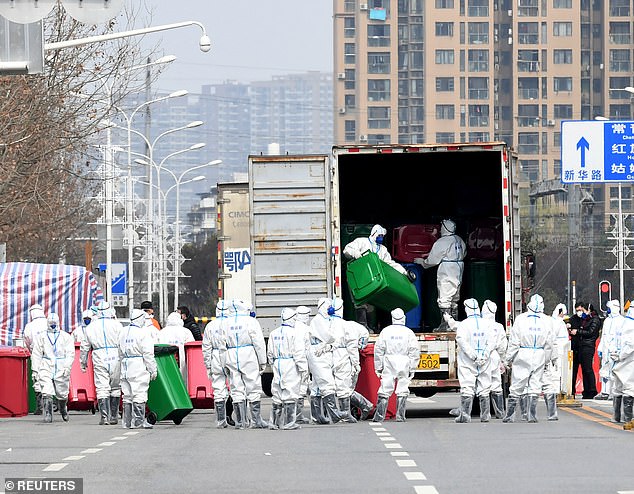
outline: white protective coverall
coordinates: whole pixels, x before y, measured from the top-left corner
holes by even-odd
[[[168,315],[166,326],[161,329],[158,333],[158,343],[177,346],[179,350],[179,365],[181,373],[185,382],[187,382],[186,375],[187,368],[185,356],[185,343],[195,341],[193,335],[183,324],[183,320],[179,312],[173,312]]]
[[[441,312],[450,312],[453,318],[457,318],[457,311],[464,268],[463,260],[466,254],[466,244],[456,233],[456,224],[451,220],[446,219],[441,222],[441,237],[433,245],[427,258],[416,258],[415,262],[422,265],[425,269],[438,265],[437,276],[438,300],[438,306]]]
[[[111,397],[119,399],[121,394],[120,377],[120,364],[118,347],[120,335],[123,329],[121,324],[110,317],[110,304],[102,301],[98,306],[98,313],[91,323],[85,330],[86,339],[81,343],[80,362],[83,371],[87,368],[88,353],[92,348],[92,357],[94,373],[94,378],[98,400],[106,399]]]
[[[243,428],[247,427],[247,410],[246,401],[250,402],[252,415],[252,425],[257,428],[269,427],[260,417],[260,404],[262,389],[260,377],[266,366],[266,347],[261,327],[256,318],[251,317],[248,305],[238,300],[231,301],[227,320],[223,320],[225,344],[219,350],[226,353],[226,366],[229,370],[230,392],[236,414],[236,428]]]
[[[362,256],[365,252],[369,251],[377,254],[380,260],[386,263],[404,275],[408,274],[406,269],[401,265],[394,261],[385,246],[376,242],[377,237],[386,235],[386,230],[379,224],[373,226],[369,237],[361,237],[354,240],[345,246],[343,253],[348,259],[357,259]]]
[[[617,417],[617,401],[619,408],[622,402],[623,408],[623,421],[627,422],[631,421],[633,417],[634,395],[634,304],[631,305],[626,314],[623,323],[620,328],[616,330],[616,335],[614,344],[617,348],[620,342],[620,350],[616,350],[610,353],[610,357],[615,363],[612,370],[614,378],[612,393],[614,398],[614,409],[616,418],[620,419],[620,409]]]
[[[153,322],[154,318],[151,314],[145,313],[144,325],[146,329],[150,335],[153,344],[159,344],[159,336],[160,330],[155,326]]]
[[[227,318],[229,305],[227,301],[222,299],[217,302],[215,314],[216,318],[207,324],[204,331],[202,347],[203,357],[213,389],[215,402],[225,401],[228,396],[227,379],[227,375],[225,372],[225,363],[221,358],[220,347],[225,345],[225,341],[223,329],[223,322]],[[223,352],[222,357],[226,359],[226,352]]]
[[[551,361],[553,352],[553,318],[544,314],[544,306],[542,297],[536,294],[531,297],[527,306],[528,310],[517,317],[511,329],[508,348],[504,361],[507,368],[512,365],[512,374],[507,411],[504,422],[514,422],[514,412],[522,394],[528,393],[528,422],[537,422],[536,411],[538,396],[541,392],[544,369],[546,363]]]
[[[491,394],[494,411],[496,418],[502,419],[504,415],[504,401],[501,376],[505,371],[502,361],[505,355],[508,344],[506,333],[504,326],[495,320],[497,305],[490,300],[485,300],[482,306],[481,313],[483,319],[491,321],[493,332],[494,330],[495,347],[492,351],[490,356],[491,362]]]
[[[610,357],[611,353],[620,351],[620,341],[622,332],[621,328],[624,322],[624,318],[621,314],[620,300],[611,300],[607,302],[608,315],[603,323],[601,337],[597,350],[601,363],[599,374],[602,382],[601,396],[607,399],[612,392],[612,386],[614,379],[612,371],[615,363]]]
[[[61,329],[58,314],[50,313],[47,320],[47,331],[40,333],[33,343],[32,362],[32,371],[35,375],[33,380],[40,383],[42,395],[47,397],[67,401],[69,394],[69,386],[70,374],[75,355],[74,342],[72,336]]]
[[[375,371],[381,381],[378,391],[378,397],[375,415],[372,421],[379,422],[384,420],[389,397],[395,392],[397,396],[397,408],[396,421],[405,421],[406,401],[409,394],[409,385],[419,362],[420,354],[419,344],[413,331],[405,325],[406,318],[402,309],[396,308],[391,312],[392,324],[382,329],[375,343],[374,352],[374,361]]]
[[[550,363],[547,362],[544,370],[542,391],[544,395],[551,394],[557,394],[565,391],[565,387],[562,382],[562,374],[563,366],[567,365],[568,357],[568,352],[570,348],[568,331],[563,317],[566,313],[566,308],[564,304],[558,304],[553,311],[552,315],[553,347]]]
[[[42,334],[46,333],[48,326],[46,316],[41,305],[37,304],[33,304],[29,309],[30,322],[26,324],[23,332],[24,344],[32,355],[35,340]],[[41,385],[33,376],[33,385],[36,396],[41,394]],[[39,395],[38,398],[38,415],[40,410],[39,403]],[[33,364],[31,366],[33,369]]]
[[[86,338],[86,328],[91,322],[92,324],[93,312],[89,309],[82,312],[82,318],[81,325],[75,329],[72,333],[75,343],[82,343]]]
[[[123,392],[124,412],[124,427],[151,427],[144,423],[145,405],[148,398],[148,390],[150,381],[156,379],[158,370],[154,355],[154,343],[151,336],[146,327],[146,313],[139,309],[133,309],[129,326],[121,331],[118,343],[118,350],[121,361],[121,387]]]
[[[307,362],[310,343],[308,338],[309,330],[310,309],[305,306],[298,306],[296,309],[296,314],[294,330],[298,339],[302,342],[304,354]],[[297,403],[297,410],[296,415],[297,423],[307,423],[310,421],[303,415],[304,400],[308,393],[308,389],[310,378],[310,372],[306,371],[301,377],[300,388],[300,397]]]

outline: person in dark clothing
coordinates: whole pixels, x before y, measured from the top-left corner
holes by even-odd
[[[195,341],[202,341],[202,335],[201,330],[187,306],[180,306],[176,309],[181,315],[183,322],[184,327],[188,329],[192,334]]]
[[[571,337],[571,348],[573,352],[573,387],[576,394],[576,383],[578,368],[581,365],[582,376],[583,380],[583,399],[592,399],[597,395],[596,384],[596,380],[593,368],[593,361],[595,353],[596,341],[599,335],[601,323],[599,318],[591,305],[583,302],[577,302],[575,309],[575,313],[569,320],[568,325],[568,330]]]

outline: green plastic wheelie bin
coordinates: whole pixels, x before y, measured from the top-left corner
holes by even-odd
[[[169,345],[154,345],[154,352],[158,371],[156,380],[150,382],[148,393],[148,399],[147,406],[149,410],[147,420],[152,424],[164,420],[172,420],[177,426],[193,410],[193,406],[174,355],[178,352],[178,347]]]
[[[347,265],[347,277],[354,299],[359,303],[369,303],[387,312],[399,307],[406,312],[419,305],[419,298],[414,284],[410,282],[408,278],[387,264],[380,260],[376,254],[371,252],[367,252]]]
[[[341,259],[342,265],[342,272],[346,272],[348,261],[343,254],[343,250],[349,243],[358,238],[363,237],[369,237],[373,224],[350,224],[341,224],[340,236],[341,240],[340,244],[342,251]],[[354,305],[346,277],[344,275],[342,282],[342,297],[344,301],[344,320],[356,320],[356,314]],[[370,325],[372,326],[376,326],[376,322]]]

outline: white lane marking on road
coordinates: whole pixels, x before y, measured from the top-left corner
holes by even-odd
[[[407,399],[407,401],[411,403],[418,404],[428,403],[433,404],[431,403],[436,403],[436,401],[429,398],[419,397],[412,397]]]
[[[103,442],[99,444],[97,445],[99,446],[111,446],[117,443],[113,441],[105,441],[107,442]]]
[[[390,452],[391,456],[396,457],[408,457],[409,455],[409,453],[404,451],[399,451],[395,452]]]
[[[385,436],[389,436],[392,435],[388,432],[376,432],[376,435],[380,437],[382,436],[387,437]]]
[[[93,454],[98,452],[102,450],[102,448],[89,448],[81,452],[81,454]]]
[[[415,493],[418,494],[439,494],[435,487],[430,485],[431,486],[414,486]]]
[[[417,466],[415,461],[413,460],[396,460],[397,465],[400,467],[413,467]]]
[[[421,472],[403,472],[407,480],[427,480],[425,475]]]
[[[391,449],[400,449],[403,447],[398,443],[387,443],[385,444],[384,444],[386,448]]]
[[[382,425],[382,423],[380,422],[368,422],[370,423],[370,427],[381,427]]]
[[[386,442],[390,441],[394,441],[396,440],[395,438],[390,436],[391,437],[380,437],[379,439],[382,441]]]
[[[373,431],[378,432],[382,432],[386,431],[386,429],[382,427],[375,427],[374,426]]]
[[[617,494],[634,494],[634,491],[633,490],[630,490],[626,491],[617,491]]]
[[[122,435],[128,436],[140,434],[139,433],[138,431],[130,431],[125,433]]]
[[[117,436],[112,438],[111,437],[111,441],[113,441],[124,440],[128,438],[127,436]]]
[[[86,455],[76,455],[72,456],[69,456],[63,459],[63,461],[76,461],[86,457],[84,456]]]
[[[44,468],[43,471],[47,471],[54,472],[59,471],[66,467],[69,463],[53,463]]]

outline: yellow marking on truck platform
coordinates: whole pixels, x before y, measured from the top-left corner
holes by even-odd
[[[561,409],[574,415],[576,415],[586,420],[590,421],[618,430],[622,430],[622,426],[609,422],[601,420],[601,419],[596,417],[574,409],[565,408],[566,409]]]

